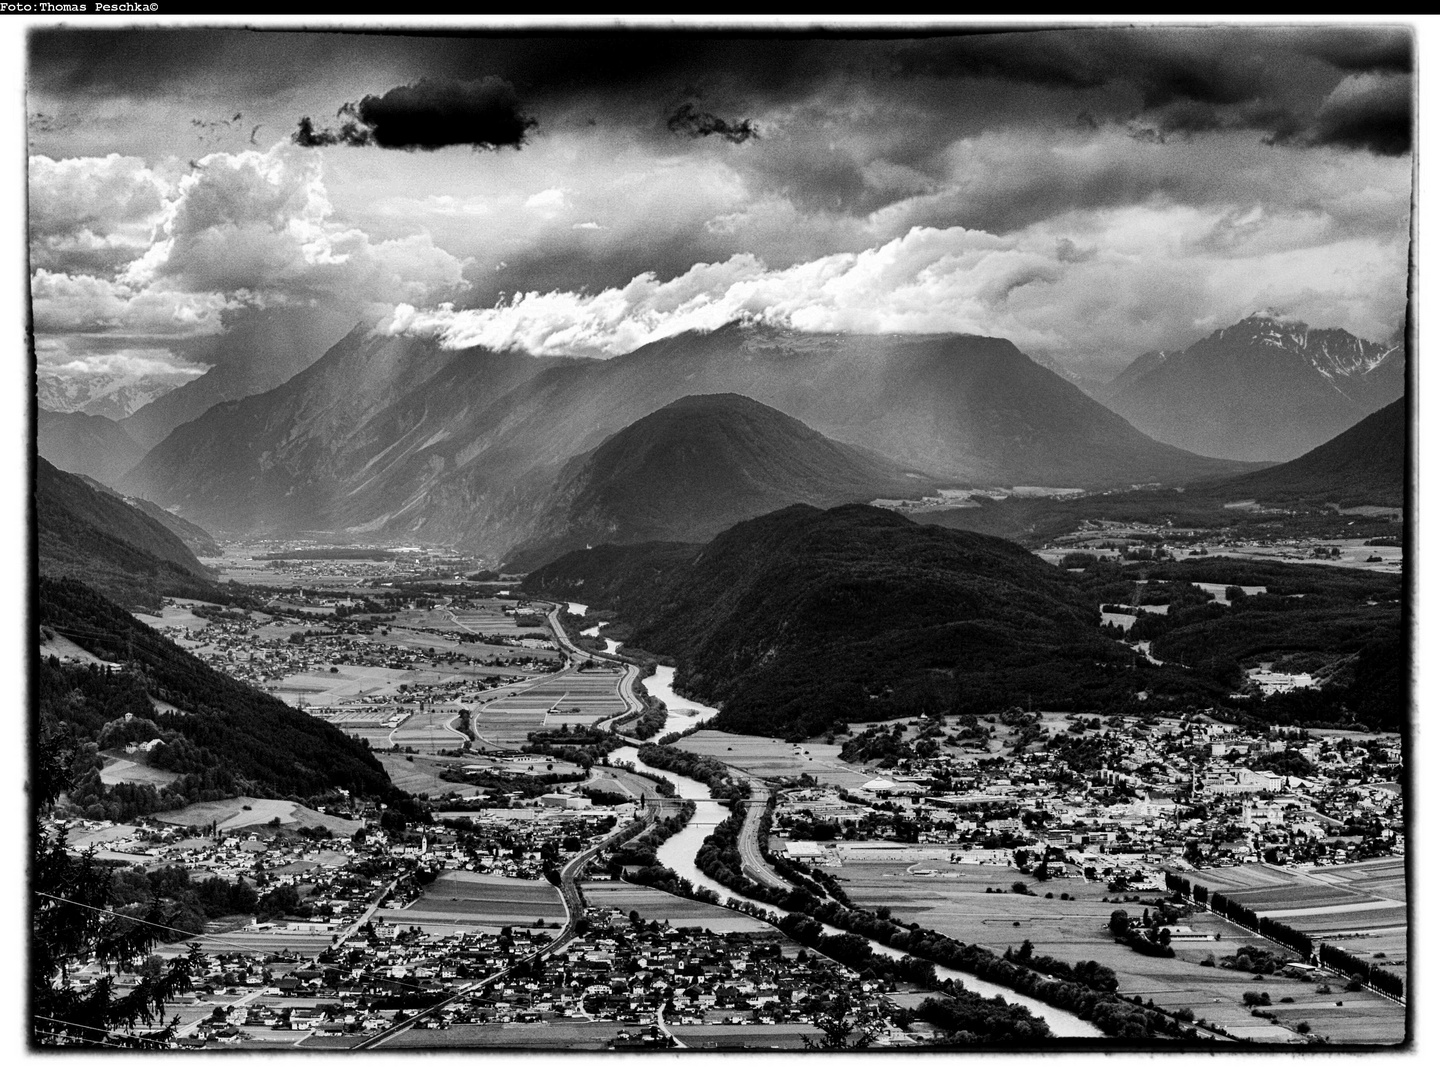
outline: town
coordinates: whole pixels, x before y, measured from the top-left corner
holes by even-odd
[[[177,601],[152,623],[179,644],[251,684],[280,691],[373,747],[395,782],[415,795],[424,819],[414,822],[343,792],[319,801],[232,799],[113,822],[70,803],[46,825],[66,831],[70,850],[116,867],[131,912],[158,903],[173,915],[150,963],[192,957],[192,989],[169,1004],[176,1025],[135,1036],[176,1046],[449,1045],[645,1048],[816,1045],[838,1027],[882,1046],[964,1039],[935,998],[960,987],[884,966],[883,955],[847,963],[801,945],[760,889],[797,882],[854,908],[1011,957],[1022,947],[1058,964],[1102,963],[1127,1003],[1137,991],[1190,1038],[1293,1042],[1354,1039],[1360,1017],[1377,1040],[1403,1025],[1403,1004],[1370,981],[1351,979],[1242,926],[1205,900],[1214,891],[1403,981],[1405,948],[1403,756],[1399,735],[1240,724],[1232,717],[1042,713],[1013,708],[994,715],[917,716],[795,743],[674,724],[694,704],[635,678],[635,665],[583,632],[584,607],[450,596],[421,591],[401,603],[305,598],[312,610],[242,612]],[[634,684],[640,709],[674,707],[664,738],[686,759],[713,762],[763,796],[737,810],[760,824],[759,851],[738,848],[742,894],[667,853],[695,807],[683,776],[648,765],[620,684]],[[1362,999],[1360,1012],[1317,1013],[1319,998],[1248,1001],[1255,951],[1315,989]],[[153,740],[114,745],[91,791],[119,782],[164,783],[163,753]],[[567,707],[544,687],[584,676],[594,704]],[[136,978],[92,960],[69,972],[77,986],[104,977]],[[415,734],[414,718],[443,718],[443,741]],[[640,745],[639,762],[614,751]]]

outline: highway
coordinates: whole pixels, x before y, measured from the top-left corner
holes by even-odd
[[[793,886],[776,873],[764,858],[759,845],[763,842],[759,835],[760,824],[768,801],[769,789],[764,783],[741,772],[750,782],[753,789],[758,789],[755,797],[748,801],[746,817],[736,844],[742,858],[742,869],[745,874],[762,885],[788,890]]]
[[[640,673],[640,667],[622,660],[625,670],[617,685],[617,689],[626,707],[626,711],[612,718],[599,721],[595,726],[601,730],[613,732],[614,725],[639,714],[643,711],[643,706],[634,690],[634,684]],[[549,610],[548,617],[552,630],[566,657],[567,668],[577,657],[613,661],[620,658],[597,652],[593,653],[575,644],[569,637],[559,618],[561,604],[553,604]]]
[[[732,774],[750,782],[757,795],[748,805],[746,817],[738,842],[743,872],[752,879],[766,886],[787,890],[792,886],[771,868],[760,850],[759,828],[769,796],[769,788],[762,781],[732,766]],[[643,711],[643,706],[634,694],[633,685],[641,669],[627,662],[626,671],[619,684],[620,693],[627,706],[627,712],[621,716],[596,723],[599,729],[612,731],[615,723]],[[585,655],[586,651],[576,646],[571,640],[559,620],[560,605],[556,604],[549,611],[549,620],[557,640],[568,654]],[[619,733],[614,734],[634,745],[641,745],[639,741]]]

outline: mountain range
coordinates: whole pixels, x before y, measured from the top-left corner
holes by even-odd
[[[1405,350],[1401,345],[1369,342],[1340,329],[1311,329],[1304,323],[1261,312],[1213,334],[1181,351],[1145,353],[1117,376],[1100,394],[1100,399],[1143,432],[1194,453],[1259,462],[1284,462],[1304,454],[1405,393]]]
[[[37,400],[40,408],[60,413],[81,412],[119,422],[145,405],[176,389],[191,377],[105,371],[87,375],[66,374],[62,376],[51,371],[37,372]]]
[[[237,400],[273,389],[309,367],[320,353],[313,342],[339,340],[350,324],[335,326],[336,315],[316,311],[308,327],[279,315],[261,314],[230,328],[204,358],[209,367],[204,374],[143,405],[122,421],[127,434],[146,450],[158,444],[179,425],[198,418],[214,405]]]
[[[916,520],[958,529],[973,530],[1038,545],[1097,521],[1133,521],[1186,529],[1220,529],[1240,525],[1255,529],[1257,512],[1270,507],[1268,518],[1284,521],[1286,534],[1295,535],[1309,519],[1318,535],[1326,535],[1328,517],[1335,509],[1367,506],[1404,507],[1406,484],[1407,403],[1403,398],[1375,412],[1321,446],[1292,461],[1232,477],[1202,481],[1188,485],[1057,498],[1036,497],[996,499],[975,495],[969,507],[911,514]]]
[[[1147,437],[1059,376],[1028,359],[1007,341],[962,335],[818,335],[733,323],[710,333],[683,333],[610,360],[539,358],[516,352],[446,351],[425,339],[373,337],[358,327],[311,367],[267,393],[219,405],[171,432],[117,486],[175,510],[207,529],[258,533],[328,533],[368,539],[407,538],[447,542],[496,558],[534,537],[537,520],[573,461],[622,429],[686,396],[739,393],[808,426],[820,435],[902,464],[908,470],[954,483],[1104,486],[1188,480],[1231,473],[1242,466],[1191,454]]]

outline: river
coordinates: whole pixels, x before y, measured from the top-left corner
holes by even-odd
[[[611,752],[609,758],[612,762],[629,764],[643,773],[671,781],[678,796],[695,801],[696,811],[686,827],[663,843],[656,853],[658,860],[697,887],[704,887],[717,893],[724,900],[734,899],[753,905],[781,918],[787,913],[781,909],[743,897],[705,875],[693,863],[705,838],[728,816],[728,811],[710,796],[708,786],[693,779],[640,763],[636,747],[626,746]],[[987,996],[1000,995],[1006,1002],[1022,1005],[1047,1022],[1054,1036],[1066,1038],[1096,1038],[1104,1035],[1097,1027],[1071,1014],[1011,989],[964,972],[936,964],[937,977],[954,979],[968,990]],[[668,687],[674,669],[660,668],[655,679],[666,670],[665,689],[687,708],[702,709],[706,707],[679,697]],[[874,941],[869,944],[873,951],[898,959],[907,954]],[[824,926],[826,934],[842,933],[837,928]],[[648,691],[651,680],[645,680]]]
[[[688,731],[716,716],[719,710],[684,698],[674,691],[673,684],[676,668],[668,666],[657,666],[655,674],[642,681],[642,685],[650,696],[663,702],[667,709],[666,725],[651,738],[652,742],[672,733]]]

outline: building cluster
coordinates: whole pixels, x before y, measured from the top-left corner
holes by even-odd
[[[1282,728],[1252,736],[1206,719],[1067,718],[1066,730],[1038,732],[1039,717],[1011,718],[1011,730],[1022,733],[1004,753],[986,757],[945,736],[948,721],[911,721],[871,780],[847,791],[817,785],[785,791],[775,813],[776,832],[803,862],[843,864],[849,845],[892,845],[909,850],[930,845],[962,861],[998,861],[1017,849],[1031,849],[1036,860],[1102,879],[1125,872],[1133,883],[1154,877],[1183,857],[1193,864],[1228,865],[1244,862],[1335,864],[1405,851],[1399,737],[1318,735]]]
[[[867,979],[823,956],[797,948],[777,932],[724,933],[645,921],[634,912],[588,907],[575,937],[550,953],[551,936],[524,929],[442,935],[378,918],[353,939],[306,959],[291,952],[206,954],[185,1005],[213,1005],[212,1011],[177,1038],[178,1043],[244,1042],[260,1028],[313,1032],[316,1037],[361,1036],[381,1032],[416,1012],[418,1029],[443,1029],[466,1025],[607,1022],[638,1027],[618,1044],[632,1046],[637,1039],[665,1047],[696,1025],[757,1026],[806,1023],[835,1011],[837,1003],[881,1034],[878,1042],[912,1041],[887,1022],[896,1008],[884,995],[896,989],[890,981]]]

